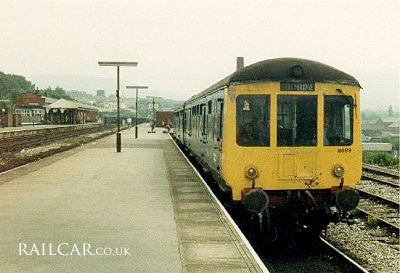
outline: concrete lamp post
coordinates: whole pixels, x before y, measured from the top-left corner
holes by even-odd
[[[116,92],[117,102],[117,135],[116,133],[117,139],[117,152],[121,152],[121,142],[120,123],[120,98],[119,94],[120,84],[120,78],[119,76],[120,66],[132,66],[136,67],[138,63],[136,62],[118,62],[104,61],[100,61],[98,62],[99,66],[116,66],[117,68],[117,88]]]
[[[138,107],[138,89],[146,89],[149,87],[147,86],[126,86],[127,89],[136,89],[136,111],[135,115],[136,113],[135,128],[135,138],[138,138],[138,125],[137,127],[138,121],[137,117]]]

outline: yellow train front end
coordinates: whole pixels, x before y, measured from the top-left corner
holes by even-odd
[[[233,200],[242,200],[243,190],[254,187],[261,188],[267,191],[282,190],[305,190],[330,189],[341,185],[354,188],[361,177],[361,165],[362,154],[360,121],[359,92],[359,87],[324,83],[315,83],[315,91],[280,91],[280,83],[273,82],[261,84],[254,84],[232,85],[226,94],[223,151],[230,151],[222,158],[222,175],[232,189]],[[268,112],[260,115],[263,128],[246,128],[246,123],[252,123],[252,118],[257,118],[258,113],[250,113],[253,106],[258,110]],[[331,123],[338,131],[329,144],[328,127]],[[247,175],[249,168],[255,168],[257,175],[254,179]],[[248,114],[249,120],[240,121],[237,113],[241,115]],[[338,167],[343,169],[343,175],[336,175],[335,171]],[[260,140],[264,135],[266,139]]]
[[[225,89],[225,97],[221,168],[221,178],[231,189],[233,200],[242,203],[253,215],[266,213],[270,216],[275,214],[275,218],[283,218],[295,214],[296,219],[302,215],[308,219],[303,225],[312,225],[319,221],[318,229],[323,229],[332,218],[334,207],[339,213],[354,209],[358,205],[359,197],[355,187],[361,177],[362,159],[360,99],[360,85],[354,83],[306,81],[299,80],[286,81],[267,81],[233,82]]]

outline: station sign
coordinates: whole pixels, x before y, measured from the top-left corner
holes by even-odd
[[[154,104],[154,109],[158,109],[159,107],[159,105],[158,104]],[[149,104],[148,107],[149,109],[153,109],[153,104]]]

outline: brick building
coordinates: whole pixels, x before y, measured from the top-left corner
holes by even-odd
[[[21,94],[15,98],[14,107],[14,113],[19,116],[20,116],[22,124],[38,124],[44,121],[46,113],[45,108],[45,99],[42,97],[32,92]]]

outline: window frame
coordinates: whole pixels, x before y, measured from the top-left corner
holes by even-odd
[[[350,95],[324,95],[324,103],[323,107],[324,111],[323,118],[323,146],[326,147],[333,147],[352,146],[354,143],[354,98]],[[345,142],[341,144],[340,143],[328,144],[325,143],[325,136],[326,132],[325,131],[326,112],[326,107],[327,99],[333,101],[339,101],[338,98],[346,99],[349,100],[350,108],[349,106],[350,113],[349,118],[350,116],[350,142],[347,143]],[[346,120],[343,120],[343,128],[341,129],[345,130],[346,124],[345,126]],[[345,136],[346,132],[344,130],[343,132],[343,136]],[[345,105],[347,104],[342,104]]]
[[[310,148],[317,147],[318,145],[318,95],[314,94],[310,95],[302,94],[278,94],[276,98],[276,118],[277,122],[276,127],[276,143],[277,147],[283,147],[294,148],[303,147]],[[279,131],[279,126],[278,117],[280,112],[279,111],[279,106],[280,102],[279,101],[280,97],[304,97],[313,98],[315,101],[315,130],[313,138],[310,140],[313,141],[314,139],[314,143],[311,144],[313,145],[303,145],[305,144],[300,145],[296,144],[297,145],[286,145],[280,144]],[[297,112],[293,115],[297,116]],[[288,113],[285,114],[288,115]]]
[[[236,106],[236,110],[235,126],[236,124],[235,140],[236,144],[241,147],[271,147],[271,130],[270,126],[271,120],[271,94],[241,94],[236,97],[236,103],[235,108]],[[252,143],[253,144],[246,144],[240,143],[239,138],[238,117],[239,111],[240,111],[238,107],[239,105],[239,100],[243,97],[262,97],[268,99],[267,104],[268,109],[267,114],[267,120],[265,120],[269,123],[264,127],[268,130],[267,131],[266,135],[268,136],[267,140],[265,144],[260,144],[256,145]],[[264,104],[264,108],[265,106],[266,104]]]

